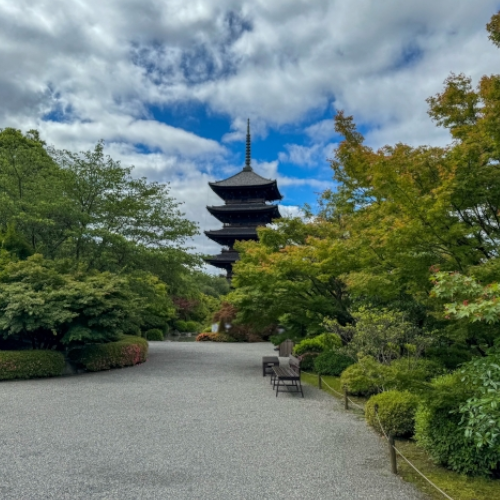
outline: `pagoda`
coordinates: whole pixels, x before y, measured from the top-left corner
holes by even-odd
[[[247,124],[246,149],[246,157],[244,169],[237,174],[224,180],[209,183],[210,188],[224,201],[224,205],[207,207],[207,210],[223,224],[222,229],[205,231],[206,236],[224,247],[220,254],[205,258],[206,263],[226,270],[228,280],[232,275],[232,265],[239,257],[238,252],[233,248],[235,241],[258,240],[257,227],[266,225],[273,220],[281,217],[278,207],[268,202],[281,200],[282,196],[278,189],[276,180],[265,179],[254,172],[251,165],[250,120]]]

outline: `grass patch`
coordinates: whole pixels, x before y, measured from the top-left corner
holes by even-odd
[[[500,498],[500,481],[482,478],[473,478],[461,475],[437,465],[432,462],[424,450],[418,447],[413,441],[407,440],[397,440],[396,446],[406,458],[414,464],[419,470],[444,491],[455,500],[491,500],[495,498]],[[405,462],[398,456],[398,466],[399,474],[404,480],[416,485],[420,491],[424,492],[433,500],[443,500],[443,495],[436,490],[430,485]]]
[[[494,480],[482,478],[473,478],[461,475],[433,463],[425,451],[417,446],[414,441],[401,439],[396,441],[396,446],[407,459],[434,483],[455,500],[489,500],[500,498],[500,480]],[[432,500],[443,500],[444,496],[435,489],[419,475],[402,459],[398,455],[398,469],[399,475],[403,480],[412,483]],[[324,381],[337,392],[343,393],[339,377],[322,376],[324,391],[341,400],[341,397],[326,387]],[[318,376],[314,374],[301,374],[301,380],[309,385],[318,387]],[[354,402],[362,405],[366,404],[367,399],[349,396]],[[389,467],[389,460],[386,466]]]

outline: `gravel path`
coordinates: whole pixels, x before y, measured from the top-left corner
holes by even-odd
[[[305,400],[294,394],[282,393],[276,398],[266,378],[261,376],[261,355],[274,355],[269,344],[151,343],[149,361],[140,366],[107,372],[49,379],[0,383],[0,500],[86,499],[129,500],[143,499],[174,500],[269,500],[273,499],[330,500],[416,500],[422,498],[412,487],[390,473],[386,447],[361,419],[343,411],[339,403],[314,387],[305,386]]]

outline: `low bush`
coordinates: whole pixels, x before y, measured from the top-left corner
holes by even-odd
[[[345,369],[356,362],[351,357],[332,351],[327,351],[318,355],[314,360],[314,369],[316,373],[323,375],[340,376]]]
[[[436,462],[457,472],[473,476],[486,476],[498,475],[500,464],[500,447],[478,447],[471,436],[467,436],[460,424],[462,416],[459,412],[459,408],[471,397],[471,388],[463,382],[461,373],[454,373],[439,377],[432,382],[432,388],[428,395],[419,406],[415,418],[415,437],[419,445],[425,449]]]
[[[382,433],[379,422],[379,419],[386,433],[391,433],[395,436],[406,437],[413,435],[415,422],[415,415],[419,401],[419,398],[407,391],[401,391],[391,390],[371,397],[368,401],[365,408],[365,415],[367,422],[379,432]],[[378,420],[375,411],[375,405],[378,405]]]
[[[305,353],[321,353],[327,350],[333,350],[341,346],[342,344],[339,336],[335,334],[327,333],[322,334],[312,338],[308,338],[304,339],[294,346],[294,355],[299,356]]]
[[[64,355],[60,352],[48,350],[24,350],[22,351],[0,351],[0,380],[19,379],[27,379],[41,377],[60,376],[64,370],[65,362]]]
[[[200,333],[196,338],[197,343],[198,342],[235,342],[237,341],[225,333],[221,333],[203,332],[205,333]]]
[[[96,371],[107,370],[118,367],[132,366],[146,361],[148,350],[148,342],[143,338],[128,336],[124,336],[120,341],[100,344],[89,344],[79,348],[74,349],[68,354],[69,358],[77,364],[89,371]]]
[[[164,335],[161,329],[150,329],[145,332],[145,338],[149,341],[163,341],[164,339]]]
[[[344,370],[341,375],[341,385],[346,386],[350,394],[362,396],[370,396],[383,391],[384,385],[390,376],[390,368],[378,362],[369,355],[360,359],[357,363],[353,364]]]
[[[300,364],[300,369],[304,371],[310,372],[314,371],[314,362],[317,357],[320,354],[316,352],[307,352],[302,354],[298,357]]]

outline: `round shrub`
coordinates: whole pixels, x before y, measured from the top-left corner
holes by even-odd
[[[307,372],[311,372],[314,371],[314,362],[319,353],[315,352],[306,352],[299,356],[298,357],[300,364],[300,369]]]
[[[107,370],[118,367],[132,366],[146,361],[148,350],[148,341],[139,337],[126,336],[118,341],[100,344],[89,344],[79,348],[73,349],[69,354],[70,359],[89,371],[96,371]]]
[[[378,416],[383,427],[387,433],[391,433],[395,436],[408,437],[414,434],[415,415],[419,401],[419,398],[407,391],[401,391],[391,390],[371,397],[368,401],[365,408],[365,416],[369,424],[381,433],[380,425],[375,412],[375,405],[378,405]]]
[[[439,377],[432,382],[432,389],[428,397],[419,405],[415,418],[415,437],[419,445],[423,447],[436,462],[457,472],[473,476],[481,476],[485,477],[498,474],[500,466],[500,451],[499,447],[476,446],[473,437],[467,437],[463,429],[459,425],[462,416],[458,411],[459,407],[470,398],[471,392],[469,387],[462,381],[459,373]]]
[[[339,376],[345,369],[355,363],[355,362],[352,358],[333,351],[327,351],[318,355],[314,360],[314,368],[316,373],[323,375]]]
[[[369,396],[381,392],[386,381],[389,377],[390,370],[388,366],[383,365],[372,358],[367,356],[363,358],[357,363],[353,364],[344,370],[341,375],[341,385],[346,386],[350,394],[364,396]]]
[[[149,341],[163,341],[164,339],[164,335],[161,329],[150,329],[145,332],[145,338]]]
[[[41,377],[59,376],[63,372],[65,365],[64,355],[58,351],[40,350],[25,350],[21,351],[0,351],[0,380],[19,379],[27,379]]]
[[[311,352],[321,353],[326,350],[332,350],[342,345],[341,341],[339,336],[335,334],[324,333],[312,338],[308,338],[304,339],[294,346],[294,355],[299,356],[305,353],[313,353]]]

